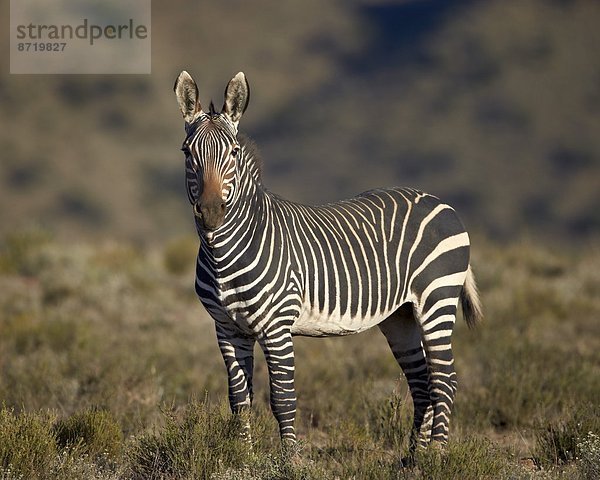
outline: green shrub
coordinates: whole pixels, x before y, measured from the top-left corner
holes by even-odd
[[[71,416],[56,422],[54,430],[58,443],[62,448],[76,447],[93,458],[105,455],[116,457],[121,451],[123,444],[123,435],[120,426],[109,411],[91,409],[82,412],[78,412]]]
[[[463,480],[489,478],[500,478],[506,464],[505,460],[500,452],[487,440],[472,437],[461,441],[451,441],[445,450],[438,449],[434,446],[417,452],[416,461],[416,466],[413,471],[407,470],[404,474],[404,478],[414,478],[415,473],[419,473],[417,477],[432,480]]]
[[[536,437],[536,443],[534,451],[534,460],[540,466],[544,467],[561,466],[579,459],[583,455],[580,446],[586,438],[590,441],[584,445],[591,448],[585,451],[593,456],[593,446],[594,434],[590,437],[588,432],[600,432],[600,419],[597,415],[597,405],[590,405],[571,410],[571,414],[566,418],[553,421],[539,425]]]
[[[596,479],[600,478],[600,436],[590,431],[577,445],[579,456],[579,471],[582,479]]]
[[[368,417],[370,431],[374,439],[383,441],[384,446],[398,452],[407,446],[412,427],[412,416],[413,414],[410,397],[394,394],[391,398],[373,405],[369,405],[365,407],[365,413]]]
[[[154,433],[139,437],[129,452],[129,458],[132,476],[139,479],[158,478],[209,478],[211,474],[226,468],[240,468],[248,457],[249,449],[239,434],[240,428],[238,419],[230,415],[224,406],[220,408],[212,407],[206,402],[191,403],[182,412],[164,411],[164,427]]]
[[[27,413],[15,414],[13,410],[3,407],[0,411],[0,473],[10,471],[13,476],[28,479],[44,478],[44,473],[50,470],[57,453],[56,440],[52,429],[53,415],[49,413]]]
[[[324,477],[324,472],[309,462],[303,462],[298,454],[299,447],[280,449],[279,441],[272,442],[272,435],[267,433],[267,424],[273,422],[272,416],[262,409],[239,416],[232,416],[225,404],[215,406],[206,401],[192,402],[180,411],[163,411],[164,426],[151,433],[134,439],[128,450],[129,476],[134,479],[168,479],[172,478],[199,479],[277,479],[298,480]],[[252,445],[241,436],[243,422],[250,420],[251,425]]]

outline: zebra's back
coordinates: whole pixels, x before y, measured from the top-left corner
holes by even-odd
[[[392,188],[369,191],[351,199],[316,207],[310,207],[282,201],[278,205],[286,227],[292,270],[297,277],[302,305],[297,319],[292,326],[292,334],[314,336],[345,335],[363,331],[381,322],[406,301],[420,301],[422,295],[435,279],[445,275],[466,273],[469,260],[469,237],[453,209],[435,197],[413,189]]]

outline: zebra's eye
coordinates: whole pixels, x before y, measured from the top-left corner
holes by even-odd
[[[185,155],[186,157],[190,156],[191,153],[188,147],[187,146],[183,146],[181,149],[181,150]]]
[[[239,147],[234,147],[231,153],[232,157],[236,158],[239,153],[240,149]]]

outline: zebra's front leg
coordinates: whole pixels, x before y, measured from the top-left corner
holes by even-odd
[[[252,403],[253,395],[252,383],[253,367],[253,351],[255,340],[250,337],[243,336],[237,332],[228,329],[218,323],[216,327],[218,344],[224,360],[228,375],[228,382],[229,402],[232,413],[240,418],[242,430],[241,434],[247,441],[251,443],[250,426],[248,414]]]
[[[258,340],[264,352],[268,367],[270,383],[270,406],[279,426],[280,435],[283,445],[295,444],[296,440],[295,428],[296,396],[294,385],[294,355],[292,337],[289,329],[278,330],[271,334],[267,333]]]

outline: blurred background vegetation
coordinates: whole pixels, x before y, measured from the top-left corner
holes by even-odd
[[[211,98],[220,106],[225,83],[240,69],[246,72],[252,87],[251,103],[240,128],[256,140],[264,156],[266,183],[270,189],[292,199],[316,204],[346,197],[377,186],[413,186],[436,194],[456,207],[469,229],[503,242],[524,235],[547,240],[588,242],[599,232],[600,148],[600,4],[590,1],[397,1],[381,0],[277,2],[264,1],[196,2],[178,0],[152,3],[152,75],[39,75],[7,75],[8,35],[0,38],[5,73],[0,77],[0,233],[31,223],[40,224],[64,238],[114,237],[152,243],[194,232],[183,187],[183,158],[179,151],[184,129],[171,88],[175,77],[184,68],[192,73],[200,87],[202,101],[206,106]],[[3,2],[3,17],[8,18],[8,2]]]

